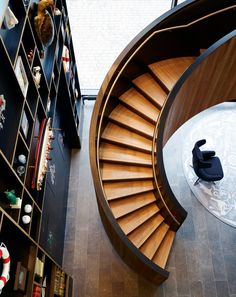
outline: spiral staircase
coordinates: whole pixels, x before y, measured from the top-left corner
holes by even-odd
[[[107,233],[117,251],[127,264],[152,282],[159,284],[167,279],[169,272],[165,269],[176,232],[183,222],[187,214],[175,197],[170,187],[165,173],[162,150],[165,143],[181,124],[205,108],[235,97],[236,91],[233,82],[229,85],[222,81],[222,75],[229,79],[236,68],[236,58],[231,58],[236,45],[235,32],[236,8],[234,1],[220,1],[201,0],[190,1],[177,7],[156,20],[135,38],[120,55],[107,75],[97,97],[91,122],[90,135],[90,161],[100,215]],[[224,88],[217,88],[217,80],[224,84]],[[230,69],[225,70],[225,63],[230,63]],[[206,94],[206,90],[212,85],[212,90]],[[222,26],[216,29],[217,24]]]

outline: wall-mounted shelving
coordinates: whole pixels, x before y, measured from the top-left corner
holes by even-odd
[[[73,280],[61,267],[62,261],[64,233],[65,213],[67,198],[71,148],[80,148],[80,137],[79,132],[81,103],[82,104],[78,74],[66,5],[66,0],[54,0],[54,7],[47,7],[47,12],[50,16],[55,31],[50,45],[44,46],[36,33],[35,21],[38,5],[31,0],[1,0],[0,11],[0,159],[0,241],[6,245],[11,258],[10,277],[2,291],[1,296],[28,297],[34,297],[41,296],[43,289],[46,297],[60,296],[71,297]],[[32,180],[37,172],[39,159],[44,153],[47,158],[46,173],[41,186],[41,191],[34,187]],[[53,140],[46,141],[46,154],[43,143],[45,132],[41,124],[49,118],[52,120],[50,128],[53,132]],[[12,29],[7,29],[3,22],[5,13],[8,6],[18,21]],[[67,60],[63,56],[63,49],[67,46]],[[22,273],[23,283],[19,282],[19,272]],[[38,71],[40,78],[35,75]]]

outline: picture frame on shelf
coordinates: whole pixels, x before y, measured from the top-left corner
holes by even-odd
[[[29,84],[26,73],[21,56],[18,56],[15,68],[15,74],[16,76],[21,89],[24,96],[25,98],[26,96]]]
[[[29,122],[25,111],[23,111],[21,122],[21,127],[23,134],[23,135],[25,138],[26,139],[27,139],[29,128]]]
[[[16,291],[20,291],[24,293],[26,290],[26,285],[28,272],[27,268],[24,267],[21,262],[17,262],[17,265],[15,278],[14,285],[13,289]]]

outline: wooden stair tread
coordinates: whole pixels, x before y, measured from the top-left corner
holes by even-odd
[[[109,119],[113,121],[119,125],[121,125],[127,128],[129,128],[137,133],[147,137],[151,139],[153,138],[153,134],[155,126],[141,117],[120,104],[113,110],[109,116]]]
[[[155,106],[134,88],[131,88],[119,97],[123,104],[124,104],[133,110],[138,114],[144,118],[150,121],[154,124],[156,123],[160,113],[160,110]]]
[[[126,216],[119,219],[117,221],[124,233],[127,235],[139,226],[156,214],[159,210],[159,209],[156,203],[155,202],[153,203],[148,205],[136,211],[131,213]]]
[[[152,259],[160,245],[164,238],[169,228],[169,226],[165,223],[163,222],[155,231],[143,245],[140,250],[144,254],[150,259]]]
[[[132,181],[112,182],[104,182],[103,185],[107,200],[110,200],[124,197],[153,190],[153,185],[152,180],[145,180],[143,181]]]
[[[151,140],[137,134],[124,128],[118,126],[112,123],[108,123],[102,134],[102,139],[109,141],[113,143],[119,144],[123,145],[127,147],[131,147],[137,149],[141,151],[151,152],[152,148],[152,142]]]
[[[129,197],[126,197],[122,199],[118,199],[110,201],[109,200],[109,205],[112,211],[115,218],[118,218],[136,210],[140,208],[145,207],[144,206],[156,201],[156,197],[154,195],[152,191],[151,191],[143,193],[134,195],[133,195]]]
[[[100,146],[99,156],[100,160],[120,163],[133,164],[137,164],[149,166],[152,166],[152,162],[150,152],[149,154],[137,151],[132,149],[126,148],[111,144],[107,143],[102,143]]]
[[[136,166],[125,165],[109,163],[103,162],[100,166],[101,173],[101,177],[103,181],[115,180],[144,179],[149,179],[153,177],[153,172],[152,168],[148,167]]]
[[[157,62],[150,65],[149,66],[149,67],[154,74],[155,74],[158,79],[162,81],[169,91],[171,90],[179,78],[188,67],[195,61],[196,57],[178,57],[176,58],[168,59]]]
[[[138,248],[146,241],[157,228],[163,221],[165,219],[159,214],[156,215],[152,217],[147,221],[143,224],[137,228],[131,233],[128,236],[129,240]]]
[[[161,108],[162,108],[163,105],[167,97],[167,95],[165,91],[163,89],[154,79],[149,73],[146,73],[138,77],[132,81],[135,85],[140,90],[147,95],[150,100],[157,106]]]
[[[158,265],[164,269],[166,265],[171,248],[174,240],[175,234],[175,232],[171,230],[169,230],[162,242],[158,250],[154,256],[152,260],[154,262]]]

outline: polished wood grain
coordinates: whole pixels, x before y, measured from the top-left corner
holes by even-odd
[[[153,172],[152,168],[146,167],[136,166],[124,165],[109,163],[103,162],[100,166],[101,173],[101,177],[103,181],[109,181],[124,180],[128,180],[141,179],[139,180],[145,179],[149,179],[153,177]]]
[[[158,250],[154,256],[152,260],[159,266],[164,268],[166,265],[168,258],[172,245],[175,236],[175,232],[170,230],[169,230],[167,234],[165,236]]]
[[[140,247],[151,235],[162,222],[165,219],[159,214],[156,215],[152,217],[147,221],[137,228],[131,233],[128,236],[128,237],[136,247],[140,248]]]
[[[125,197],[124,199],[120,199],[109,201],[109,205],[115,218],[118,218],[136,210],[156,201],[156,197],[154,195],[152,191],[151,191],[143,193],[134,195],[133,195],[129,197]]]
[[[104,190],[108,201],[109,200],[116,199],[131,195],[146,192],[154,189],[153,188],[152,179],[145,181],[132,181],[112,182],[104,182],[103,184]]]
[[[67,209],[67,219],[64,250],[64,261],[63,266],[66,271],[74,277],[74,297],[83,297],[87,296],[100,297],[156,297],[179,296],[214,297],[225,296],[230,289],[229,297],[235,297],[235,268],[236,263],[235,254],[235,235],[236,229],[223,223],[209,213],[195,198],[186,181],[183,171],[181,159],[182,153],[181,149],[185,142],[185,138],[178,135],[173,139],[167,156],[168,160],[166,164],[171,174],[168,178],[178,194],[177,197],[188,211],[189,215],[175,238],[166,269],[171,272],[169,278],[160,286],[154,285],[144,279],[144,274],[148,273],[141,267],[135,271],[128,267],[119,256],[110,241],[105,231],[98,211],[91,173],[88,154],[88,131],[94,102],[86,101],[83,107],[85,115],[83,127],[81,151],[73,150],[72,156],[69,195]],[[228,289],[219,291],[217,285],[220,280],[225,280]],[[193,289],[199,283],[202,290],[201,295]],[[118,288],[123,288],[122,293]]]
[[[109,119],[113,122],[126,128],[150,139],[154,138],[153,137],[154,130],[155,126],[149,122],[142,118],[142,117],[131,111],[122,105],[120,104],[113,110],[109,116]]]
[[[143,92],[156,107],[161,108],[162,108],[163,105],[166,99],[167,95],[165,91],[162,88],[149,73],[146,73],[138,77],[132,81],[139,90]]]
[[[160,20],[160,26],[152,27],[142,32],[125,50],[117,60],[109,72],[99,93],[96,104],[91,132],[92,133],[91,150],[93,154],[91,158],[92,162],[92,169],[100,213],[107,232],[113,244],[121,256],[129,265],[135,262],[134,267],[144,275],[148,275],[145,269],[148,265],[138,265],[141,261],[134,261],[134,256],[138,255],[127,243],[126,238],[122,237],[113,223],[113,219],[107,209],[107,205],[103,201],[103,195],[99,179],[95,149],[97,140],[96,127],[98,124],[104,103],[107,98],[107,94],[116,97],[117,93],[119,94],[121,83],[121,77],[123,73],[130,73],[130,69],[126,69],[122,74],[122,68],[129,58],[130,53],[132,54],[149,33],[148,30],[153,31],[166,25],[174,25],[191,21],[200,16],[205,15],[223,6],[229,5],[229,1],[201,1],[193,1],[187,3],[186,7],[188,7],[183,15],[177,7],[173,14],[176,13],[177,19],[173,18],[169,24],[167,16],[165,20]],[[176,53],[197,53],[200,46],[209,46],[221,36],[220,28],[225,28],[226,22],[221,22],[217,17],[216,21],[210,27],[213,34],[209,35],[209,31],[203,29],[209,27],[205,20],[199,25],[194,26],[193,33],[191,29],[186,32],[181,30],[176,34],[172,34],[174,30],[169,30],[164,34],[159,34],[153,44],[151,40],[135,57],[142,62],[148,59],[155,61],[165,57],[176,56]],[[189,272],[184,265],[179,265],[177,269],[175,263],[186,264],[186,257],[191,258],[191,251],[187,256],[188,250],[187,246],[193,247],[197,246],[198,251],[204,251],[205,244],[208,240],[209,234],[202,234],[202,224],[199,231],[197,241],[194,237],[194,228],[191,229],[191,223],[189,229],[193,232],[186,232],[188,237],[184,244],[180,240],[176,247],[177,251],[172,258],[170,269],[173,276],[169,279],[171,284],[163,294],[165,296],[203,296],[203,294],[196,294],[190,286],[194,287],[194,282],[185,286],[185,284],[192,266],[189,264]],[[206,279],[209,281],[202,290],[205,296],[214,296],[214,290],[210,290],[215,284],[212,285],[212,281],[215,277],[212,272],[213,268],[211,263],[202,274],[201,283]],[[200,257],[195,259],[205,262],[206,259],[211,258],[203,252]],[[159,293],[147,292],[144,296],[154,295],[159,297]],[[204,243],[202,249],[198,247],[206,237],[207,239]],[[114,82],[117,82],[117,88],[110,89]],[[144,95],[144,91],[138,86],[135,87]],[[142,295],[141,291],[144,292],[140,286],[138,294]],[[152,101],[151,96],[147,93],[147,98]],[[154,276],[151,272],[149,275],[151,280]],[[234,20],[234,24],[233,29],[235,26],[235,16],[232,12]],[[159,248],[165,248],[164,242]],[[195,40],[196,32],[199,37]],[[200,269],[204,270],[203,264]],[[128,62],[127,67],[132,64]],[[105,115],[109,114],[107,109]],[[179,281],[181,277],[185,280]],[[189,9],[194,5],[194,9]],[[200,218],[197,222],[201,223]],[[223,296],[221,293],[216,295]],[[192,246],[192,240],[195,240]],[[120,78],[116,77],[121,74]],[[185,274],[179,273],[180,272],[185,272]],[[224,23],[224,27],[220,25]],[[211,293],[207,295],[207,291]],[[193,44],[188,41],[193,41]],[[159,46],[160,42],[163,45]],[[185,192],[182,196],[185,197]],[[178,253],[180,250],[182,254]],[[185,216],[181,219],[184,220]],[[120,286],[115,287],[120,288]]]
[[[186,69],[195,61],[196,57],[178,57],[176,58],[168,59],[157,62],[149,65],[149,67],[151,70],[155,75],[165,86],[169,91],[171,90],[176,82]]]
[[[165,223],[163,222],[161,225],[159,224],[153,233],[149,238],[142,246],[140,250],[150,259],[152,259],[154,255],[157,251],[168,230],[169,228],[169,226]]]
[[[126,235],[128,234],[153,216],[157,213],[158,213],[159,209],[155,202],[151,204],[146,206],[126,216],[119,219],[118,218],[118,223],[121,228]]]
[[[235,53],[236,45],[236,38],[234,37],[226,41],[221,41],[218,48],[209,50],[209,54],[194,68],[190,76],[186,77],[181,86],[177,94],[169,98],[173,101],[167,117],[162,120],[166,122],[163,135],[163,146],[171,136],[182,124],[195,115],[209,107],[222,102],[236,98],[236,84],[234,79],[236,68],[236,57]],[[183,110],[182,106],[186,106]]]
[[[108,123],[103,133],[101,138],[106,141],[125,146],[125,147],[134,148],[139,151],[150,152],[151,152],[152,148],[152,142],[151,140],[139,135],[136,133],[128,130],[124,128],[118,126],[112,123]]]
[[[158,108],[154,105],[146,98],[135,89],[134,88],[130,88],[129,90],[124,93],[119,97],[123,104],[125,104],[128,108],[132,109],[135,113],[150,121],[151,123],[155,124],[157,121],[158,117],[160,113],[160,108]]]
[[[148,166],[152,166],[151,158],[151,154],[141,152],[134,149],[130,149],[107,143],[102,143],[99,150],[99,159],[103,161],[108,161],[113,163],[132,164],[136,164]]]

